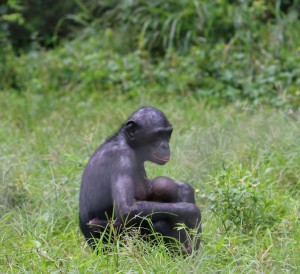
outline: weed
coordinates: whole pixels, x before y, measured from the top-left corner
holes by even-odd
[[[213,185],[214,192],[208,194],[207,196],[211,210],[219,217],[226,232],[227,231],[234,226],[239,229],[242,233],[253,234],[256,228],[260,226],[260,230],[270,228],[277,222],[279,222],[284,214],[284,208],[282,203],[272,191],[272,183],[265,176],[257,175],[255,171],[244,170],[241,166],[239,169],[235,168],[224,171],[214,177],[213,178],[213,182],[209,182]]]

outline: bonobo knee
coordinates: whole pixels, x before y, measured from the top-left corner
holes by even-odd
[[[198,208],[196,204],[190,203],[189,202],[188,212],[190,213],[186,214],[186,215],[181,222],[185,223],[186,226],[190,228],[200,228],[201,230],[201,213],[199,208]]]
[[[189,184],[185,182],[177,182],[178,186],[178,201],[181,202],[186,202],[195,203],[195,192],[193,187]]]

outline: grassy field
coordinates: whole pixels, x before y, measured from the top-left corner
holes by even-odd
[[[73,1],[10,0],[0,4],[0,264],[0,273],[277,273],[300,273],[300,59],[300,8],[298,0],[270,1],[195,0]],[[87,246],[78,226],[78,199],[82,171],[91,154],[134,110],[143,105],[152,105],[164,111],[174,127],[171,143],[171,160],[165,167],[147,163],[146,167],[150,178],[162,175],[191,183],[196,190],[196,201],[202,212],[202,230],[200,252],[187,257],[172,254],[161,244],[154,245],[138,239],[137,235],[127,235],[109,246],[109,253],[97,255]]]
[[[300,123],[298,118],[283,111],[263,108],[254,112],[247,110],[247,104],[238,109],[231,105],[216,109],[204,105],[201,101],[189,96],[163,98],[142,94],[130,99],[122,95],[114,96],[92,93],[84,97],[79,95],[44,95],[28,93],[21,94],[2,92],[0,96],[0,165],[1,169],[0,210],[0,273],[21,273],[25,272],[42,273],[189,273],[298,273],[300,265],[300,225],[299,221],[300,201]],[[96,255],[87,247],[78,227],[78,198],[81,174],[88,157],[103,140],[115,131],[128,115],[139,106],[146,104],[156,106],[164,111],[174,127],[171,143],[172,159],[166,166],[147,164],[148,176],[152,178],[158,175],[163,175],[189,182],[197,189],[196,198],[203,215],[203,232],[200,252],[189,257],[171,255],[162,245],[154,246],[131,237],[112,246],[110,254]]]

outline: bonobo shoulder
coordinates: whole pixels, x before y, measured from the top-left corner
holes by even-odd
[[[98,148],[92,156],[90,160],[90,163],[94,163],[96,162],[100,164],[100,163],[105,162],[106,164],[110,163],[111,164],[114,162],[119,162],[121,156],[132,160],[134,156],[134,152],[133,151],[126,143],[127,142],[121,142],[117,140],[119,139],[112,139],[107,141]]]

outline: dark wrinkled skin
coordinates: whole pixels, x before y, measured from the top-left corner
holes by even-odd
[[[149,226],[141,217],[149,216],[155,230],[163,235],[172,237],[183,243],[188,254],[191,250],[184,231],[174,229],[175,224],[183,223],[189,228],[200,228],[201,215],[199,208],[195,205],[194,190],[189,184],[182,182],[176,182],[166,177],[159,177],[153,180],[147,178],[144,166],[144,161],[150,161],[163,166],[170,158],[169,142],[173,128],[163,113],[157,109],[145,106],[139,109],[130,116],[115,135],[106,140],[92,155],[83,173],[80,194],[80,227],[86,239],[91,246],[95,246],[94,238],[99,238],[109,220],[113,219],[113,226],[121,231],[121,227],[128,226],[143,227],[142,233],[148,234]],[[200,245],[198,241],[196,248]]]

